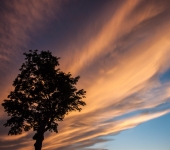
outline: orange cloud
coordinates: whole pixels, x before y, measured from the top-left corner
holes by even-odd
[[[166,3],[161,3],[157,5],[150,2],[144,2],[136,0],[129,1],[126,1],[119,6],[108,22],[104,23],[103,28],[96,33],[91,32],[91,38],[85,43],[81,44],[81,38],[77,42],[74,38],[72,43],[80,42],[78,47],[64,46],[62,55],[71,54],[73,57],[65,59],[62,57],[63,68],[74,74],[79,74],[82,76],[78,86],[87,90],[87,97],[85,100],[87,104],[83,109],[81,113],[75,112],[66,117],[64,121],[59,124],[59,134],[51,133],[47,133],[44,142],[44,149],[70,149],[74,150],[79,149],[101,142],[98,137],[117,133],[127,129],[132,128],[144,122],[166,114],[170,112],[170,110],[163,110],[145,114],[141,114],[145,109],[148,111],[157,107],[161,104],[166,102],[169,97],[170,99],[169,90],[170,83],[163,84],[159,82],[158,74],[163,72],[170,67],[169,63],[167,63],[170,58],[170,46],[169,42],[170,38],[170,33],[169,29],[170,23],[168,19],[170,12]],[[34,22],[43,20],[43,15],[41,14],[45,8],[46,2],[45,2],[39,6],[39,2],[32,2],[39,9],[30,13],[35,15],[32,20],[32,15],[28,17],[30,21],[29,25],[23,28],[26,30],[32,28]],[[140,110],[138,115],[127,118],[117,119],[116,118],[135,111]],[[31,137],[32,132],[23,134],[23,137],[16,137],[16,142],[19,138],[24,144],[24,138]],[[13,38],[21,30],[17,27],[11,31]],[[27,41],[26,33],[20,33],[21,37]],[[113,11],[109,6],[110,9],[103,11],[106,15]],[[27,15],[29,9],[28,9],[22,12]],[[100,22],[100,16],[96,16],[97,21]],[[22,5],[21,5],[15,7],[22,10]],[[85,31],[92,30],[88,28],[88,22]],[[48,4],[51,9],[52,4]],[[140,5],[143,9],[138,9]],[[27,143],[27,148],[31,149]],[[15,23],[15,19],[11,21]],[[155,23],[159,22],[159,26]],[[79,36],[82,37],[82,32]]]

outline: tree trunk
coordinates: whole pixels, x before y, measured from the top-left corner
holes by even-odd
[[[41,150],[42,146],[42,143],[44,139],[44,132],[38,132],[34,135],[33,139],[36,140],[35,145],[34,143],[35,150]]]

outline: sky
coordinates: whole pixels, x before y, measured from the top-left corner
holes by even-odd
[[[58,123],[58,134],[49,132],[45,133],[45,139],[43,142],[43,150],[112,150],[170,150],[170,41],[170,0],[35,0],[1,0],[0,4],[0,102],[7,98],[10,91],[13,90],[12,84],[19,72],[19,69],[24,61],[24,57],[23,53],[31,49],[45,50],[51,51],[54,56],[59,57],[60,69],[65,72],[70,72],[74,77],[80,75],[80,79],[77,88],[87,90],[85,101],[87,105],[83,107],[82,112],[72,112],[65,117],[64,121]],[[9,128],[2,127],[8,118],[2,106],[0,106],[0,150],[34,150],[32,138],[34,131],[24,132],[20,135],[12,136],[7,135]]]

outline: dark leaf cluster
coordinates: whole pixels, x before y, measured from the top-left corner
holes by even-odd
[[[23,63],[20,69],[20,73],[13,82],[14,90],[10,92],[7,99],[1,104],[10,117],[4,125],[11,127],[8,134],[14,135],[23,133],[21,131],[27,131],[32,129],[38,133],[39,131],[46,132],[47,130],[57,132],[57,122],[63,120],[66,114],[72,111],[81,110],[81,106],[85,106],[85,102],[81,99],[85,98],[85,93],[86,93],[83,89],[79,90],[75,86],[78,81],[80,77],[74,77],[69,73],[65,73],[61,71],[58,67],[59,66],[58,57],[52,56],[51,52],[47,51],[41,51],[39,54],[37,50],[31,51],[30,49],[29,53],[24,53],[25,57],[25,63]]]

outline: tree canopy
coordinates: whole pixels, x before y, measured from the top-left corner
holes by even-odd
[[[76,83],[77,83],[80,77],[72,77],[71,73],[64,73],[58,68],[59,64],[59,57],[52,56],[51,51],[42,51],[38,54],[38,50],[29,50],[29,53],[24,53],[25,57],[25,63],[23,63],[20,69],[20,73],[13,82],[14,90],[10,92],[7,99],[5,99],[2,105],[7,113],[10,117],[4,125],[5,127],[10,126],[9,135],[15,135],[20,134],[24,131],[28,131],[31,129],[36,132],[33,138],[36,142],[34,145],[36,150],[41,150],[42,144],[44,137],[44,132],[49,131],[53,131],[57,133],[58,121],[62,121],[67,114],[72,111],[81,111],[81,107],[87,104],[81,99],[85,98],[86,91],[82,89],[78,90],[76,87]]]

